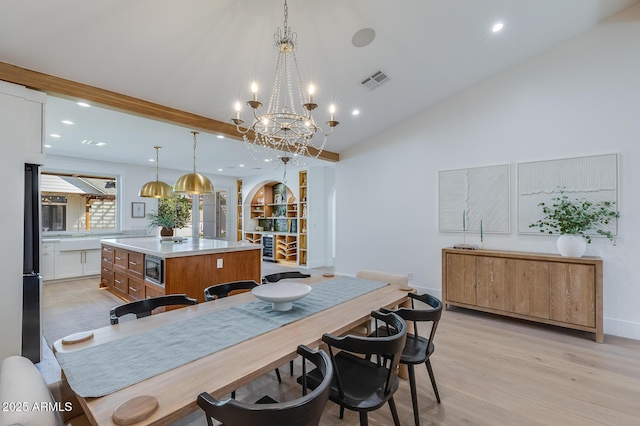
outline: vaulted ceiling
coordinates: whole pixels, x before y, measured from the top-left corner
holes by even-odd
[[[328,120],[328,104],[335,103],[340,124],[328,141],[326,149],[337,154],[452,95],[578,35],[599,22],[638,2],[633,0],[409,0],[394,2],[385,0],[288,0],[289,25],[298,35],[297,57],[304,84],[315,84],[318,121]],[[97,1],[75,0],[0,0],[0,62],[116,92],[227,123],[233,115],[234,102],[249,100],[251,81],[259,82],[261,101],[267,102],[275,68],[276,53],[273,48],[273,32],[283,25],[283,0],[113,0]],[[162,145],[160,167],[188,171],[192,166],[192,139],[189,128],[95,107],[82,109],[68,99],[52,98],[47,107],[46,134],[49,154],[149,166],[148,159],[155,157],[153,145]],[[231,176],[259,173],[264,165],[254,161],[240,142],[210,133],[201,133],[198,145],[198,171]],[[375,30],[375,39],[363,48],[353,45],[353,36],[365,27]],[[378,70],[389,76],[388,81],[371,91],[360,83]],[[80,143],[83,139],[105,142],[102,148]],[[492,27],[500,21],[505,27],[494,33]],[[62,124],[61,120],[72,120],[74,125]]]

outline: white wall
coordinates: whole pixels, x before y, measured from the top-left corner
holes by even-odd
[[[604,238],[595,238],[585,254],[603,257],[604,264],[604,333],[640,339],[640,279],[634,264],[640,252],[640,223],[632,219],[640,207],[638,163],[640,159],[640,85],[637,80],[640,73],[640,6],[636,6],[576,38],[447,100],[341,155],[336,171],[338,194],[336,272],[351,274],[364,267],[404,274],[414,272],[413,285],[426,288],[437,295],[441,294],[441,249],[461,241],[461,234],[438,233],[438,170],[511,163],[511,235],[485,235],[485,248],[557,253],[554,236],[516,235],[516,163],[619,152],[619,208],[621,216],[616,247]],[[479,243],[468,235],[467,243]]]
[[[24,162],[39,162],[41,158],[37,151],[41,150],[37,142],[31,143],[33,138],[41,140],[41,120],[32,120],[32,113],[38,111],[32,109],[33,103],[29,101],[31,91],[21,86],[0,81],[0,144],[2,152],[0,159],[0,197],[3,201],[3,207],[0,211],[0,223],[2,223],[4,243],[0,247],[0,267],[1,273],[0,288],[1,293],[0,302],[0,361],[8,356],[21,354],[22,302],[23,229],[24,205]]]

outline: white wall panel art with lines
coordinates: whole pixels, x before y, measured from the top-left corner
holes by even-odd
[[[615,209],[619,209],[617,202],[618,172],[617,166],[618,160],[617,154],[602,155],[563,159],[522,163],[518,163],[518,216],[517,233],[533,233],[540,234],[539,228],[530,228],[529,225],[544,217],[541,207],[537,205],[542,201],[549,205],[553,204],[552,198],[559,197],[559,188],[564,188],[565,194],[571,199],[586,199],[595,203],[602,201],[611,201],[616,202]],[[613,234],[617,236],[617,220],[613,219],[607,227]]]
[[[509,186],[509,164],[501,165],[443,171],[439,171],[439,232],[462,232],[463,228],[462,216],[466,213],[466,231],[479,233],[481,220],[482,222],[483,233],[510,233]]]

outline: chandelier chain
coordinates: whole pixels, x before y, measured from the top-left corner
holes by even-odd
[[[190,132],[193,134],[193,167],[194,175],[196,172],[196,143],[197,145],[196,135],[199,133],[195,131]]]

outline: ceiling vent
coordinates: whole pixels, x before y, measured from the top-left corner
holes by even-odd
[[[368,89],[368,90],[372,90],[380,86],[389,80],[389,78],[386,74],[381,71],[377,71],[371,75],[361,81],[361,85]]]

